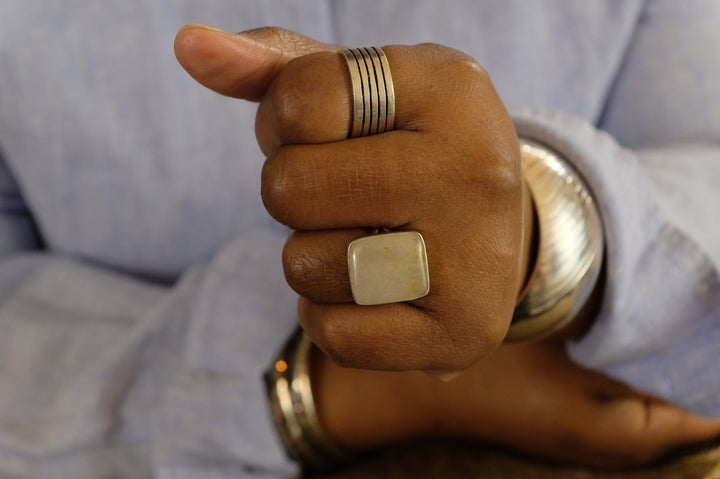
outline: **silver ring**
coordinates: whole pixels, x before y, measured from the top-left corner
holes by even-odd
[[[395,99],[394,88],[388,60],[382,48],[375,47],[342,50],[341,54],[348,66],[353,94],[353,106],[352,123],[347,138],[352,138],[380,134],[393,129],[395,116]]]

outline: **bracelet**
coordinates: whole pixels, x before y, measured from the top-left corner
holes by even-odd
[[[574,318],[586,303],[596,284],[601,270],[604,246],[603,231],[598,209],[589,189],[575,169],[559,155],[545,146],[533,141],[520,139],[524,176],[532,195],[537,217],[538,231],[538,248],[534,268],[526,286],[526,292],[516,307],[505,341],[510,342],[540,338],[562,328]]]
[[[350,462],[353,456],[325,435],[319,422],[315,408],[310,379],[310,352],[313,346],[311,339],[298,327],[281,348],[273,362],[265,373],[264,378],[272,418],[279,436],[290,458],[308,467],[320,469],[326,469]]]

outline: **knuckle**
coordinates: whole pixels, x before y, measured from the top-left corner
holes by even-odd
[[[303,69],[299,64],[299,60],[294,60],[289,63],[273,84],[269,99],[271,121],[280,137],[284,138],[297,133],[298,129],[303,129],[303,115],[312,105],[308,103],[307,88],[303,88]]]
[[[519,213],[522,202],[523,186],[523,174],[519,159],[513,151],[508,151],[500,145],[488,145],[475,146],[472,153],[457,161],[455,169],[459,171],[448,180],[454,183],[453,187],[466,193],[466,199],[478,205],[493,204],[495,212],[504,215],[514,211]]]
[[[492,84],[488,73],[481,64],[471,57],[463,53],[452,50],[450,54],[443,56],[441,60],[436,63],[434,74],[435,78],[445,80],[450,79],[455,86],[454,91],[457,98],[467,103],[468,96],[476,97],[478,93],[484,94],[489,86]]]
[[[318,303],[335,302],[345,291],[345,275],[340,274],[344,265],[334,257],[328,257],[327,248],[322,245],[299,239],[294,232],[286,243],[282,255],[282,264],[286,280],[293,290],[302,296]]]
[[[284,205],[287,194],[287,183],[284,179],[284,175],[281,167],[280,150],[267,159],[263,166],[261,176],[261,197],[264,205],[268,213],[279,222],[284,223],[287,216],[287,211]]]
[[[418,45],[422,50],[426,57],[434,60],[439,63],[452,64],[454,63],[460,65],[465,64],[466,67],[479,73],[486,74],[486,72],[482,66],[471,56],[461,51],[441,44],[430,42],[426,42]]]
[[[506,315],[506,320],[498,320],[498,314],[493,315],[492,320],[488,321],[484,324],[483,333],[484,337],[486,338],[484,344],[484,350],[488,351],[488,354],[494,351],[503,343],[507,334],[507,330],[512,314],[512,310]]]
[[[507,332],[507,325],[510,321],[498,320],[498,314],[494,314],[486,320],[479,323],[474,333],[475,341],[472,342],[474,356],[472,357],[473,363],[491,354],[502,344]]]
[[[485,327],[479,327],[471,321],[457,321],[452,324],[438,323],[438,331],[432,335],[432,341],[426,346],[428,351],[432,351],[433,362],[431,365],[432,369],[445,370],[464,370],[469,368],[496,348],[502,340],[501,336],[497,342],[494,338],[489,338]]]
[[[464,105],[464,109],[468,110],[468,104],[472,104],[474,99],[480,95],[484,95],[488,87],[492,85],[488,72],[472,57],[460,51],[444,46],[432,43],[423,43],[415,55],[419,56],[416,60],[427,65],[428,78],[436,85],[429,93],[437,92],[445,97],[445,101],[453,101],[459,107]]]
[[[453,59],[446,65],[447,71],[445,72],[453,75],[460,80],[469,84],[477,84],[486,85],[491,81],[488,72],[475,60],[470,56],[462,54]]]
[[[303,221],[302,216],[298,214],[304,210],[297,205],[305,204],[307,195],[303,188],[307,178],[307,173],[303,168],[302,162],[292,161],[293,153],[292,146],[286,146],[280,148],[268,157],[263,166],[261,176],[261,198],[268,213],[277,221],[292,228],[296,221]]]
[[[510,137],[510,142],[505,135],[502,139],[490,140],[488,147],[491,159],[492,188],[497,192],[516,193],[520,191],[523,183],[523,176],[519,145],[514,137]]]
[[[523,175],[519,147],[514,134],[482,134],[483,129],[478,127],[477,132],[472,135],[452,135],[445,137],[434,135],[435,148],[447,158],[450,151],[451,159],[436,163],[437,175],[451,184],[442,185],[450,191],[457,189],[466,192],[479,200],[483,198],[503,199],[514,198],[520,200],[523,186]]]
[[[287,283],[301,296],[307,296],[308,285],[321,265],[319,260],[311,254],[301,250],[295,246],[296,242],[291,239],[286,243],[282,253],[282,264]]]
[[[349,116],[350,100],[345,91],[345,84],[338,82],[338,75],[344,74],[339,57],[332,52],[319,52],[297,58],[289,62],[274,80],[268,94],[268,121],[284,143],[319,143],[336,140],[345,136]]]

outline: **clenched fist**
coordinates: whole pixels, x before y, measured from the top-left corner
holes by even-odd
[[[352,90],[347,66],[337,48],[300,37],[284,42],[292,33],[277,29],[262,29],[234,36],[199,27],[187,27],[179,35],[176,47],[180,61],[196,79],[224,95],[260,100],[255,132],[266,158],[262,178],[263,203],[274,218],[294,230],[284,247],[283,262],[288,283],[300,295],[299,316],[302,326],[320,348],[342,366],[390,370],[422,370],[437,373],[464,370],[495,350],[503,341],[526,274],[532,227],[532,206],[524,186],[517,138],[511,121],[486,72],[474,60],[460,52],[434,44],[384,47],[392,72],[396,98],[395,130],[380,135],[348,139],[352,113]],[[354,304],[348,279],[347,244],[378,229],[419,231],[426,241],[431,287],[428,295],[414,301],[372,306]],[[231,62],[239,57],[225,52],[225,60],[206,68],[225,48],[248,55],[266,55],[265,64],[253,71],[243,71],[253,60]],[[224,35],[225,47],[210,39]]]

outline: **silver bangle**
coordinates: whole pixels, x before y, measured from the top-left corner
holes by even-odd
[[[281,348],[273,362],[264,375],[265,386],[273,421],[279,436],[290,458],[308,467],[320,469],[325,469],[350,462],[352,458],[352,454],[333,442],[323,431],[316,413],[310,379],[310,352],[313,346],[311,339],[298,327]]]
[[[534,270],[526,287],[526,292],[515,309],[512,321],[505,341],[511,342],[538,338],[562,328],[575,317],[588,300],[597,282],[601,270],[604,248],[603,230],[597,206],[587,186],[575,169],[558,154],[540,143],[520,139],[524,176],[532,194],[539,227],[539,238]]]

